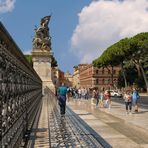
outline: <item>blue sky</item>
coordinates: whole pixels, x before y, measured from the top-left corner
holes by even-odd
[[[65,72],[69,70],[72,74],[73,70],[73,66],[82,63],[91,63],[93,59],[99,57],[105,49],[114,43],[125,37],[130,37],[138,33],[148,31],[148,0],[82,0],[19,0],[0,0],[0,19],[17,44],[24,53],[29,53],[32,49],[32,40],[34,35],[34,31],[35,25],[39,27],[40,19],[43,17],[52,13],[52,17],[49,26],[50,30],[50,34],[52,38],[52,48],[55,57],[58,62],[59,68]]]
[[[74,65],[79,63],[79,59],[76,56],[69,52],[70,46],[70,40],[74,30],[78,22],[78,14],[84,6],[88,5],[91,1],[92,0],[26,0],[20,1],[22,0],[16,0],[14,4],[14,8],[10,11],[9,10],[0,14],[0,18],[2,22],[5,26],[8,31],[16,42],[20,48],[24,53],[28,53],[31,51],[32,47],[32,39],[34,35],[34,31],[35,25],[39,26],[40,20],[43,17],[52,13],[52,17],[50,22],[49,25],[50,30],[50,34],[52,38],[52,49],[54,53],[54,55],[58,62],[60,68],[64,71],[73,71],[73,67]]]

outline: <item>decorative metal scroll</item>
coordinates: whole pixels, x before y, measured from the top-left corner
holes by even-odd
[[[23,139],[26,140],[28,136],[28,134],[32,126],[39,107],[40,105],[41,99],[42,93],[41,95],[42,86],[40,78],[38,76],[31,66],[27,61],[24,56],[15,43],[2,24],[0,22],[0,148],[10,148],[8,147],[14,148],[21,147],[19,146],[26,142],[22,142]]]

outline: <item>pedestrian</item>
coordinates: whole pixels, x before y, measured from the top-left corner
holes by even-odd
[[[88,92],[86,88],[84,88],[85,94],[84,92],[85,96],[84,95],[85,99],[88,99]]]
[[[84,99],[85,97],[85,90],[84,86],[81,90],[81,99]]]
[[[107,90],[104,95],[105,101],[105,107],[110,109],[111,107],[111,95],[109,90]]]
[[[99,96],[99,106],[102,107],[103,107],[103,103],[104,95],[103,90],[101,90]]]
[[[132,114],[131,109],[132,111],[132,95],[130,91],[126,91],[123,97],[124,98],[126,110],[126,114],[130,113],[129,114],[131,115]]]
[[[99,92],[97,88],[95,96],[96,106],[97,107],[98,107],[99,101]]]
[[[78,99],[78,91],[75,87],[74,89],[74,98],[77,99]]]
[[[91,104],[94,105],[96,104],[95,101],[96,103],[97,93],[95,89],[94,89],[92,93]]]
[[[78,91],[78,96],[80,100],[81,98],[81,88],[79,88]]]
[[[58,102],[59,100],[60,111],[61,115],[65,115],[66,106],[67,92],[67,88],[63,82],[62,84],[58,89]]]
[[[72,96],[72,88],[68,87],[67,88],[67,101],[69,102]]]
[[[134,111],[137,112],[138,112],[138,107],[137,103],[139,98],[140,98],[139,94],[136,88],[133,88],[132,99],[132,103],[134,107]]]

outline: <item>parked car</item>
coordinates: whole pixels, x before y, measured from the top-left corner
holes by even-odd
[[[110,90],[110,93],[112,97],[122,97],[122,93],[120,91],[116,90]]]
[[[109,90],[111,95],[111,97],[122,97],[122,93],[120,91],[116,90]],[[106,93],[108,90],[105,91],[105,92]]]

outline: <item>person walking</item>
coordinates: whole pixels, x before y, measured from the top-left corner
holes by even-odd
[[[92,93],[91,104],[96,106],[97,107],[98,107],[99,99],[98,93],[99,94],[97,89],[95,87]]]
[[[58,98],[60,109],[60,111],[61,115],[65,115],[66,105],[67,93],[67,91],[68,93],[67,88],[63,82],[62,85],[59,87],[57,93],[58,91]]]
[[[126,110],[126,114],[130,114],[131,115],[132,114],[131,109],[132,111],[132,95],[130,91],[126,91],[123,98],[124,98]]]
[[[138,112],[138,107],[137,103],[139,98],[140,97],[138,92],[137,89],[134,88],[133,90],[132,97],[132,102],[134,107],[134,111],[137,112]]]
[[[103,101],[104,97],[104,93],[101,89],[99,97],[99,106],[102,107],[103,107]]]
[[[95,89],[92,91],[92,93],[91,104],[93,105],[97,105],[96,104],[97,93]]]
[[[100,98],[99,94],[99,90],[97,88],[96,93],[96,97],[95,95],[96,103],[96,107],[98,107],[99,101],[99,96]]]
[[[110,109],[111,107],[111,95],[109,90],[107,90],[104,95],[105,101],[105,107]]]
[[[81,88],[79,88],[78,91],[78,96],[80,100],[81,98]]]

